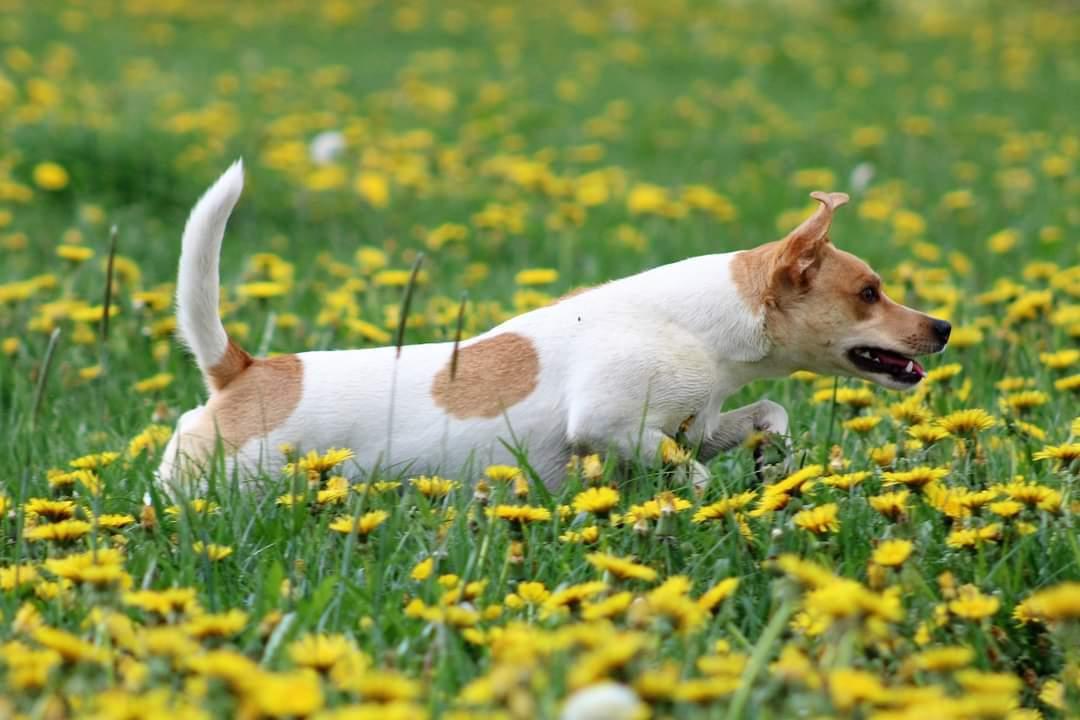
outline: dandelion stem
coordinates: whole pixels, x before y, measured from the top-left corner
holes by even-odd
[[[417,278],[424,256],[421,252],[414,261],[402,300],[398,324],[395,335],[395,361],[393,365],[389,399],[387,427],[386,458],[388,464],[392,463],[392,444],[398,373],[398,361],[401,355],[407,321],[415,288]]]
[[[395,337],[396,358],[400,357],[401,352],[404,341],[405,330],[419,271],[425,256],[421,253],[417,255],[413,264],[408,281],[406,285],[400,308],[400,315]]]
[[[834,430],[838,391],[839,379],[834,378],[828,425],[824,444],[822,446],[822,457],[820,462],[823,466],[828,467],[833,432]]]
[[[728,709],[727,720],[736,720],[742,717],[756,677],[762,672],[776,642],[796,608],[796,599],[788,598],[783,603],[777,612],[772,617],[760,636],[747,665],[741,676],[739,686]]]
[[[37,421],[42,403],[49,373],[60,334],[60,328],[56,326],[51,333],[39,373],[33,399],[30,421],[31,432],[37,428]]]
[[[114,268],[118,237],[118,227],[114,225],[110,227],[109,242],[109,251],[107,261],[103,305],[103,311],[101,329],[101,344],[103,361],[106,352],[105,347],[108,340],[109,330],[109,322],[112,299],[112,288],[114,273]]]
[[[462,292],[457,318],[455,335],[450,367],[450,380],[453,381],[456,377],[459,355],[459,350],[463,329],[463,323],[465,310],[468,296],[466,292]]]

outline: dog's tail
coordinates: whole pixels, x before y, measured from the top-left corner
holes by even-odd
[[[253,362],[252,357],[229,338],[219,314],[219,256],[226,223],[241,194],[243,186],[243,168],[241,160],[236,160],[202,196],[191,211],[183,232],[176,298],[176,311],[179,336],[192,352],[208,386],[212,391],[222,389]]]

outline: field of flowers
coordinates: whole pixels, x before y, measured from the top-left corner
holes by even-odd
[[[801,2],[499,2],[3,0],[0,46],[0,717],[489,718],[1036,718],[1080,715],[1080,14],[1067,3]],[[183,217],[204,186],[239,155],[247,161],[248,186],[224,243],[223,312],[230,334],[258,353],[387,345],[402,325],[407,343],[453,337],[464,292],[466,337],[571,290],[695,254],[746,248],[781,236],[811,210],[810,190],[848,191],[854,201],[837,215],[832,238],[882,271],[891,296],[954,322],[953,341],[917,391],[906,394],[806,374],[745,389],[731,404],[767,394],[790,410],[794,453],[755,481],[750,447],[712,462],[713,482],[699,498],[681,479],[678,448],[625,474],[599,456],[579,458],[555,494],[532,481],[526,458],[475,477],[365,477],[339,448],[291,449],[289,472],[251,493],[217,472],[205,496],[176,506],[154,486],[152,473],[178,413],[203,401],[200,374],[175,339],[171,297]],[[424,255],[406,318],[400,309],[410,269]]]

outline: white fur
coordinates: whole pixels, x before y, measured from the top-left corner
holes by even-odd
[[[300,403],[290,418],[268,435],[249,441],[228,461],[249,470],[278,471],[284,460],[278,448],[287,442],[302,450],[347,447],[355,451],[357,471],[376,467],[413,474],[438,473],[454,476],[480,472],[486,464],[514,462],[507,445],[526,449],[529,462],[550,486],[561,482],[570,453],[581,447],[654,457],[661,439],[675,435],[692,416],[688,439],[701,445],[703,458],[732,446],[757,428],[786,433],[788,417],[781,407],[765,400],[725,414],[721,409],[726,398],[753,379],[784,374],[795,368],[771,357],[762,310],[747,307],[733,283],[730,270],[733,252],[692,258],[606,284],[513,319],[463,345],[512,330],[528,338],[539,353],[539,382],[530,395],[495,418],[454,418],[435,403],[431,393],[433,378],[451,360],[452,342],[405,346],[397,360],[393,348],[300,353],[304,373]],[[223,228],[242,186],[242,173],[238,162],[199,200],[185,229],[178,293],[179,326],[203,371],[224,353],[227,339],[217,313],[217,257]],[[184,432],[204,411],[201,407],[186,413],[158,471],[164,480],[172,479]],[[695,480],[704,481],[708,471],[695,464]]]
[[[219,257],[226,223],[240,196],[243,186],[243,168],[241,160],[237,160],[225,172],[202,196],[191,211],[183,233],[176,296],[176,311],[179,335],[191,351],[204,375],[221,359],[227,347],[228,337],[219,315]]]

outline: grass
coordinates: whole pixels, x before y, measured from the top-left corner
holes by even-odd
[[[0,715],[122,717],[126,707],[206,716],[557,717],[571,694],[609,680],[630,688],[654,717],[1054,717],[1080,711],[1077,509],[1080,163],[1074,53],[1080,22],[1071,10],[976,2],[960,10],[906,3],[544,5],[287,3],[177,3],[151,12],[94,0],[80,5],[11,3],[0,61],[0,530]],[[171,293],[183,217],[203,187],[238,155],[248,163],[248,188],[228,230],[222,262],[226,325],[247,348],[273,352],[390,344],[410,267],[426,255],[403,333],[406,342],[454,338],[460,326],[465,338],[567,291],[695,254],[743,249],[781,236],[809,211],[811,189],[850,191],[854,202],[838,212],[832,239],[881,269],[893,297],[954,321],[955,340],[913,396],[810,375],[744,388],[731,407],[767,394],[790,411],[798,476],[757,483],[748,447],[717,458],[704,499],[687,489],[680,470],[644,457],[627,473],[587,462],[552,494],[530,478],[526,448],[515,480],[457,476],[449,490],[388,476],[345,490],[331,477],[365,470],[354,459],[304,475],[263,478],[252,493],[219,469],[199,502],[174,509],[151,480],[166,429],[205,396],[197,369],[171,336]],[[309,160],[308,143],[326,129],[345,133],[346,151],[327,167]],[[101,328],[112,225],[117,249],[107,340]],[[911,555],[894,566],[874,555],[886,540],[910,541]],[[618,489],[611,508],[578,496],[592,486]],[[518,271],[550,267],[550,283],[518,285]],[[532,508],[536,521],[512,523],[487,510]],[[903,511],[873,506],[910,482]],[[893,473],[928,467],[948,470],[933,483]],[[963,410],[982,410],[993,424],[965,431]],[[251,297],[254,281],[270,281],[268,298]],[[711,521],[692,518],[727,498]],[[834,476],[867,473],[848,489]],[[369,533],[336,532],[358,520]]]

